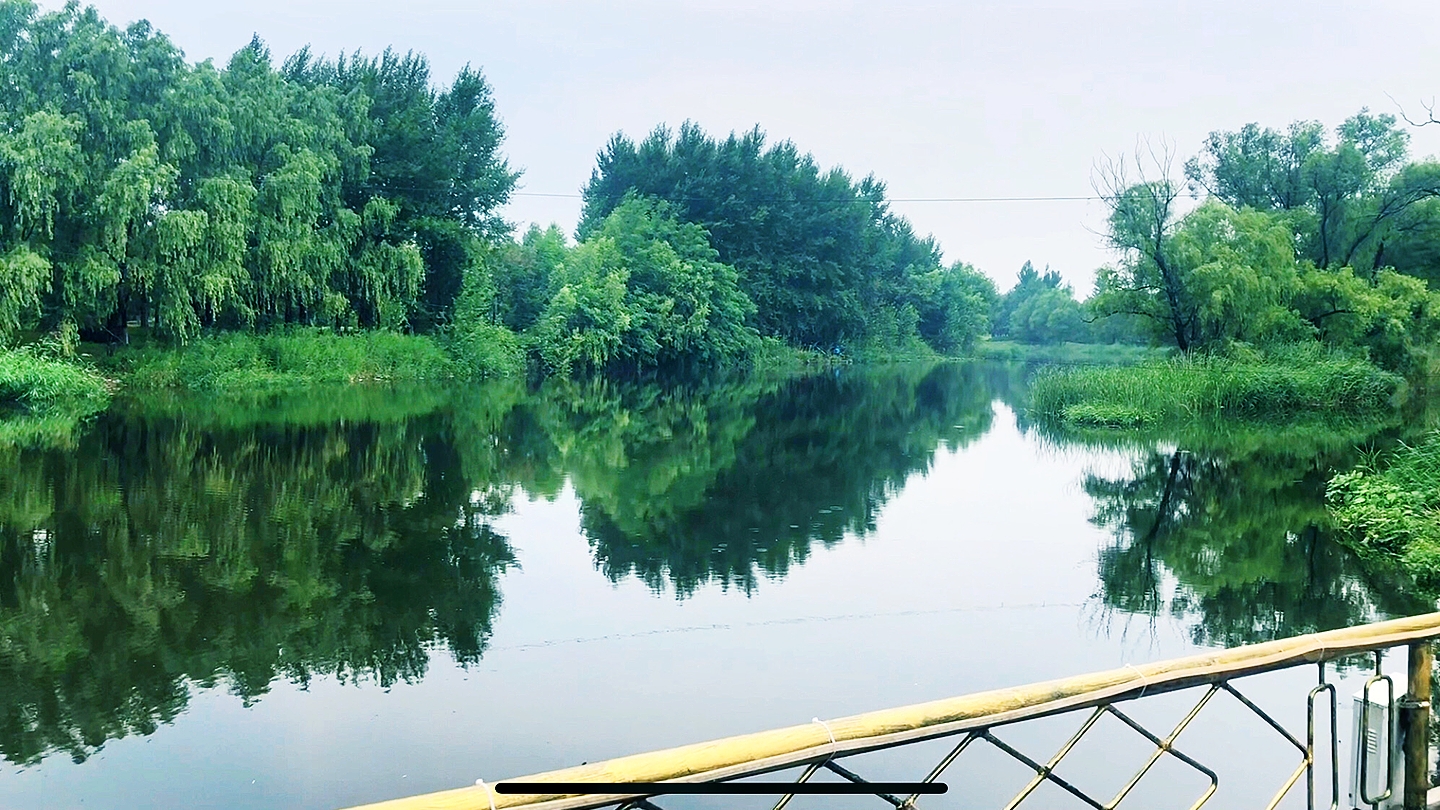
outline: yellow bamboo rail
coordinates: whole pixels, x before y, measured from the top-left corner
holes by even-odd
[[[1440,637],[1440,612],[1216,651],[1180,658],[866,713],[828,721],[828,730],[816,722],[618,758],[514,779],[526,782],[705,782],[760,774],[820,760],[835,754],[851,754],[1105,704],[1144,694],[1156,694]],[[466,787],[372,804],[350,810],[481,810],[519,808],[530,810],[578,810],[601,807],[641,795],[579,796],[498,794],[474,784]]]

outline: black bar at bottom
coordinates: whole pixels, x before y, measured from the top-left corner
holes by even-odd
[[[872,795],[881,793],[935,795],[947,793],[949,785],[938,782],[881,782],[855,783],[851,782],[829,783],[807,782],[719,782],[697,783],[657,782],[501,782],[494,785],[496,793],[504,794],[545,795],[580,794],[609,795],[613,794],[680,795]]]

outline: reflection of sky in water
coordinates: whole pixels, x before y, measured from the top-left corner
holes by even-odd
[[[154,735],[113,740],[82,766],[57,755],[26,771],[0,765],[0,807],[328,807],[489,781],[671,745],[1182,655],[1192,650],[1187,619],[1135,617],[1106,611],[1097,595],[1096,552],[1114,537],[1089,522],[1095,504],[1081,486],[1087,473],[1119,478],[1130,471],[1134,453],[1052,446],[1018,431],[1013,412],[999,401],[990,431],[956,452],[940,449],[926,474],[914,474],[882,508],[873,532],[829,548],[816,547],[781,579],[761,578],[752,595],[705,584],[684,600],[627,576],[614,583],[600,574],[581,528],[580,504],[568,484],[553,501],[520,497],[495,526],[511,543],[519,564],[499,580],[502,600],[484,659],[465,671],[437,652],[423,681],[391,687],[341,685],[320,676],[306,690],[280,681],[250,709],[221,690],[197,691],[182,717]],[[1271,741],[1235,756],[1236,742],[1260,738],[1260,726],[1219,705],[1181,739],[1188,754],[1225,753],[1227,792],[1237,784],[1278,785],[1293,765],[1289,751]],[[1002,785],[1024,783],[1023,772],[982,755],[964,759],[949,777],[952,794],[925,807],[952,807],[975,800],[1003,801]],[[1146,754],[1113,727],[1075,753],[1075,771],[1117,785]],[[1273,676],[1252,697],[1279,696],[1281,717],[1303,730],[1303,699],[1314,669]],[[1078,722],[1078,718],[1000,734],[1044,760]],[[921,762],[891,753],[874,778],[918,778],[941,753]],[[1175,698],[1133,712],[1159,718],[1158,732],[1185,711]],[[665,807],[733,806],[715,799],[667,800]],[[1161,771],[1146,784],[1188,784],[1182,772]],[[1150,796],[1187,806],[1199,789]],[[1216,800],[1227,806],[1241,794],[1223,792]]]

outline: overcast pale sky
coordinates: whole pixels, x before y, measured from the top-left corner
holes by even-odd
[[[634,2],[263,0],[200,3],[193,0],[100,0],[95,5],[115,24],[147,18],[195,60],[224,60],[258,32],[279,59],[306,44],[322,54],[392,47],[426,53],[439,80],[446,81],[466,62],[481,67],[493,87],[511,164],[524,170],[521,192],[505,212],[517,224],[557,222],[572,233],[581,204],[575,198],[522,195],[577,194],[592,170],[595,153],[616,130],[639,136],[663,122],[674,126],[689,118],[717,135],[759,124],[774,139],[791,139],[825,166],[840,164],[856,175],[875,173],[895,198],[1089,195],[1096,161],[1134,150],[1138,139],[1167,140],[1182,158],[1195,153],[1206,133],[1254,122],[1280,127],[1303,117],[1332,126],[1362,107],[1396,113],[1391,95],[1413,113],[1440,92],[1440,2],[1268,2],[815,2],[803,0],[701,2],[638,0]],[[1097,234],[1104,214],[1095,202],[896,202],[894,208],[941,242],[948,260],[969,260],[1006,287],[1026,259],[1060,270],[1082,296],[1089,293],[1095,268],[1109,260]],[[1440,154],[1440,126],[1414,131],[1413,154]]]

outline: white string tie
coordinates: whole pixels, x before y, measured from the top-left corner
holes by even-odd
[[[1149,685],[1149,681],[1144,672],[1139,669],[1130,663],[1126,663],[1125,668],[1134,672],[1139,677],[1142,682],[1142,686],[1139,695],[1136,697],[1143,697]]]
[[[483,779],[477,779],[475,784],[486,792],[490,810],[496,810],[495,796],[493,790]]]
[[[819,723],[825,730],[829,739],[831,748],[826,760],[827,762],[834,757],[838,747],[835,737],[832,730],[826,721],[822,720],[817,717],[812,718],[812,723]]]

